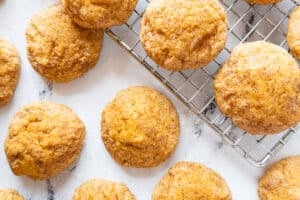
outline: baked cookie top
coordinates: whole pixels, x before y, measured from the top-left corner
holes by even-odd
[[[25,175],[33,179],[47,179],[63,171],[77,159],[82,149],[85,133],[85,127],[83,123],[71,109],[63,105],[45,101],[41,101],[26,105],[17,112],[10,124],[8,134],[5,143],[5,152],[12,171],[17,175]]]
[[[0,106],[2,106],[8,103],[12,97],[16,88],[19,79],[20,69],[20,61],[18,53],[14,46],[5,40],[1,38],[0,39]]]
[[[264,5],[277,3],[283,0],[246,0],[248,3],[253,4],[257,4]]]
[[[231,200],[231,193],[226,183],[222,177],[212,170],[200,164],[191,162],[179,162],[169,169],[169,171],[167,172],[156,186],[152,196],[152,200],[197,200],[201,199],[214,200]]]
[[[276,163],[269,168],[261,178],[259,182],[258,193],[259,191],[259,196],[261,200],[296,200],[300,199],[300,155],[297,156],[289,157],[282,160]]]
[[[83,75],[90,69],[95,66],[99,56],[102,45],[103,30],[96,31],[82,28],[75,24],[69,16],[65,12],[62,5],[58,4],[41,11],[32,18],[26,30],[27,50],[28,58],[34,69],[44,77],[55,82],[69,82]]]
[[[81,26],[87,28],[100,29],[104,29],[116,25],[120,25],[126,22],[132,13],[137,3],[137,0],[62,0],[63,4],[67,12],[74,21]]]
[[[276,45],[262,41],[247,43],[238,45],[232,52],[229,58],[221,68],[217,74],[214,81],[214,90],[217,103],[224,114],[230,117],[235,125],[253,134],[268,134],[277,133],[295,125],[300,121],[300,71],[297,63],[284,49]]]
[[[0,189],[0,199],[3,200],[24,200],[24,199],[16,190],[8,189]]]
[[[225,11],[221,4],[216,0],[188,0],[151,0],[142,19],[140,36],[143,47],[147,53],[156,63],[169,70],[176,71],[191,68],[203,67],[213,60],[225,46],[227,35],[227,20]]]
[[[87,181],[81,185],[76,189],[74,194],[72,200],[89,200],[93,199],[106,200],[135,200],[135,198],[126,185],[122,183],[114,182],[102,179],[92,179],[88,181]]]
[[[287,39],[287,43],[290,49],[292,54],[297,58],[300,59],[300,6],[294,10],[290,16],[288,23]]]
[[[119,92],[111,103],[107,105],[102,113],[101,128],[102,139],[108,151],[115,160],[121,165],[131,167],[153,167],[158,165],[169,157],[177,145],[179,137],[179,121],[177,112],[170,100],[160,93],[148,87],[137,86],[128,88]]]

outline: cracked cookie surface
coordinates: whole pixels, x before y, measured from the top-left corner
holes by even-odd
[[[300,59],[300,6],[298,6],[292,13],[290,16],[288,23],[287,39],[287,43],[290,49],[292,54],[298,59]]]
[[[259,184],[258,190],[259,196],[261,200],[296,200],[300,199],[300,155],[294,156],[283,159],[276,163],[271,166],[260,179]]]
[[[248,132],[254,134],[272,134],[280,132],[297,124],[300,120],[300,72],[298,64],[288,52],[282,48],[276,45],[261,41],[247,43],[241,44],[234,48],[229,58],[217,73],[214,82],[214,91],[217,103],[220,109],[224,114],[232,119],[235,125]]]
[[[2,106],[6,104],[10,101],[14,94],[19,79],[20,69],[20,59],[17,51],[14,46],[5,40],[1,38],[0,39],[0,106]]]
[[[33,179],[47,179],[56,175],[64,170],[74,162],[78,158],[82,148],[85,134],[85,127],[83,123],[71,109],[63,105],[45,101],[40,101],[24,106],[16,113],[9,126],[9,130],[5,142],[5,152],[12,171],[17,175],[25,175]]]
[[[227,20],[225,11],[221,4],[216,0],[191,0],[187,1],[183,0],[151,0],[142,19],[140,36],[142,45],[149,56],[159,65],[169,70],[175,71],[193,68],[203,67],[213,60],[225,46],[227,35]]]
[[[87,71],[95,66],[101,51],[102,46],[103,30],[91,30],[82,28],[75,24],[69,16],[65,12],[61,4],[56,4],[41,11],[32,18],[26,30],[27,52],[28,57],[31,64],[35,70],[48,80],[56,82],[69,82],[85,74]]]
[[[123,183],[114,182],[102,179],[92,179],[87,181],[81,185],[76,189],[74,194],[72,200],[89,200],[93,199],[106,200],[135,200],[135,198],[126,185]]]
[[[117,25],[120,25],[126,22],[132,13],[137,3],[137,0],[64,0],[62,1],[66,11],[69,15],[76,23],[85,28],[102,29]]]
[[[121,165],[129,167],[153,167],[158,165],[169,157],[177,145],[179,137],[179,121],[177,112],[170,100],[158,92],[150,88],[141,86],[137,86],[128,88],[119,92],[111,103],[107,105],[102,113],[101,126],[101,130],[102,138],[106,148],[113,158]]]
[[[257,4],[264,5],[277,3],[283,0],[247,0],[245,1],[251,4]]]
[[[0,199],[3,200],[25,200],[16,190],[8,189],[0,189]]]
[[[231,193],[224,179],[218,174],[214,171],[198,163],[190,162],[179,162],[171,167],[156,186],[154,191],[152,195],[152,200],[197,200],[201,199],[216,200],[231,200]]]

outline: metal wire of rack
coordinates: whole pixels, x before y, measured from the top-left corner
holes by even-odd
[[[110,37],[124,48],[153,74],[185,104],[212,128],[248,161],[256,167],[261,167],[267,164],[286,144],[290,137],[297,131],[298,127],[295,127],[278,134],[266,136],[248,134],[233,125],[230,119],[223,115],[219,110],[213,96],[213,81],[215,73],[221,65],[228,57],[234,47],[241,42],[263,40],[271,42],[279,45],[288,50],[285,38],[288,18],[291,12],[300,2],[293,0],[285,0],[278,4],[265,6],[251,6],[243,0],[220,0],[224,7],[225,7],[229,22],[228,40],[226,46],[216,59],[207,66],[201,69],[193,70],[186,70],[178,72],[171,72],[157,66],[146,54],[140,42],[139,38],[140,20],[150,0],[140,0],[134,12],[126,24],[105,31]]]

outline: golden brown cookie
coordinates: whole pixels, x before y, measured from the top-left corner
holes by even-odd
[[[300,59],[300,6],[296,8],[290,16],[288,23],[287,39],[287,43],[290,49],[292,54],[297,58]]]
[[[11,122],[9,128],[8,135],[5,141],[5,152],[12,171],[17,175],[25,175],[33,179],[47,179],[56,175],[64,170],[74,162],[78,158],[82,148],[85,134],[85,127],[83,123],[73,111],[66,106],[50,102],[40,101],[25,106],[18,111]]]
[[[261,178],[259,182],[258,192],[261,200],[300,200],[300,155],[297,156],[289,157],[282,160],[276,163],[269,168]]]
[[[142,19],[140,36],[142,45],[147,53],[156,63],[169,70],[175,71],[193,68],[203,67],[213,60],[219,53],[224,48],[227,36],[227,20],[225,10],[217,0],[188,0],[151,0]]]
[[[0,199],[3,200],[24,200],[24,199],[16,190],[8,189],[0,189]]]
[[[264,5],[277,3],[283,0],[246,0],[248,3],[253,4],[257,4]]]
[[[19,79],[20,67],[20,61],[18,53],[14,46],[8,42],[1,38],[0,39],[0,106],[4,105],[8,103],[12,97],[16,88]]]
[[[27,51],[28,57],[34,69],[44,77],[55,82],[69,82],[83,75],[96,64],[101,50],[102,44],[103,31],[101,30],[96,31],[82,28],[72,22],[71,18],[64,12],[62,5],[58,4],[50,7],[40,12],[33,17],[28,25],[26,33],[27,45]]]
[[[257,41],[238,45],[232,52],[230,57],[216,75],[214,83],[214,90],[217,103],[224,114],[230,117],[235,125],[253,134],[270,134],[277,133],[295,125],[300,121],[300,70],[295,60],[282,48],[276,45],[262,41]]]
[[[179,162],[172,167],[168,171],[156,186],[154,191],[152,195],[152,200],[198,200],[202,199],[213,200],[231,200],[231,193],[224,179],[218,174],[212,170],[200,164],[191,162]]]
[[[93,179],[88,181],[87,181],[80,186],[76,189],[74,194],[72,200],[93,200],[91,199],[98,200],[135,200],[135,199],[134,195],[133,195],[125,184],[121,183],[114,182],[102,179]]]
[[[128,88],[119,92],[113,101],[107,105],[102,114],[101,127],[102,138],[106,148],[113,158],[121,165],[131,167],[153,167],[158,165],[169,157],[176,147],[179,139],[179,121],[177,112],[170,100],[160,93],[148,87],[137,86]]]
[[[66,11],[75,22],[81,26],[87,28],[100,29],[104,29],[116,25],[120,25],[124,23],[128,20],[134,9],[137,3],[137,0],[63,0],[63,4]]]

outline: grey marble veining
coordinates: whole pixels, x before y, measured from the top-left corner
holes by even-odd
[[[48,97],[51,97],[53,93],[52,91],[53,89],[53,83],[49,81],[46,81],[45,87],[39,91],[38,95],[39,95],[40,100],[46,100],[50,98]]]
[[[201,137],[203,130],[203,122],[199,119],[200,120],[195,120],[194,125],[193,123],[193,128],[194,128],[193,132],[197,137]]]
[[[51,180],[47,180],[47,200],[55,200],[55,193],[53,189],[53,187],[51,183]]]
[[[248,21],[249,25],[247,24],[245,24],[245,33],[247,33],[253,28],[251,26],[255,25],[254,24],[255,18],[255,14],[252,12],[250,16],[248,17]]]

